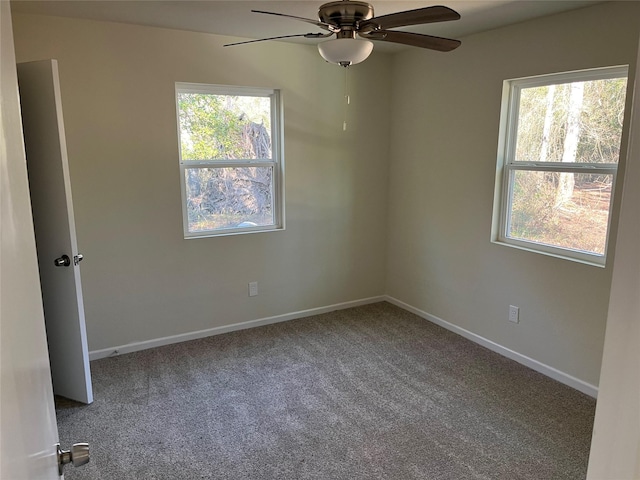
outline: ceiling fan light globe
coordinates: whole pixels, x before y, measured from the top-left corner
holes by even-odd
[[[318,44],[318,49],[320,54],[327,62],[342,65],[351,65],[359,63],[367,59],[373,49],[373,42],[365,39],[341,38],[330,40]]]

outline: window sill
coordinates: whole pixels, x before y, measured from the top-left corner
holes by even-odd
[[[215,231],[210,231],[198,233],[184,234],[184,239],[189,240],[205,238],[220,237],[241,235],[284,231],[286,227],[282,226],[264,226],[266,227],[261,227],[246,229],[234,229]]]
[[[565,254],[562,253],[562,249],[557,249],[561,251],[550,250],[546,250],[544,246],[528,246],[524,241],[523,244],[517,243],[510,241],[506,241],[498,239],[492,239],[491,243],[498,245],[517,249],[537,254],[540,254],[577,263],[602,268],[606,268],[606,257],[594,255],[585,254],[579,257],[573,255],[573,252]],[[586,256],[592,256],[596,259],[592,260]]]

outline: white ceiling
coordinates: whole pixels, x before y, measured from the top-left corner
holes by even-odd
[[[259,0],[255,1],[243,0],[228,1],[206,0],[46,0],[42,1],[24,0],[12,0],[12,10],[16,12],[102,20],[217,34],[253,39],[292,34],[324,31],[309,24],[291,19],[251,13],[252,9],[271,11],[313,19],[317,19],[317,10],[323,0],[287,0],[281,1]],[[433,5],[443,4],[458,11],[462,18],[457,21],[404,28],[405,30],[445,37],[457,38],[538,17],[599,3],[603,0],[462,0],[416,1],[372,0],[376,16]],[[378,42],[376,49],[391,51],[407,47]],[[317,40],[296,38],[285,41],[317,43]]]

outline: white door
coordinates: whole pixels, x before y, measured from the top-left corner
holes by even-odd
[[[65,138],[57,64],[56,59],[24,63],[17,66],[29,182],[48,344],[54,393],[87,404],[93,401],[79,264],[82,256],[78,253]]]
[[[58,480],[56,446],[58,437],[52,391],[34,237],[22,136],[9,1],[0,1],[0,115],[1,119],[0,142],[0,229],[1,233],[0,276],[0,478],[16,480]]]

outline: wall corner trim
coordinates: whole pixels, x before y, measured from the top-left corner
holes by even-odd
[[[421,310],[386,294],[384,300],[421,317],[431,322],[463,337],[492,351],[515,361],[566,385],[594,398],[597,398],[599,388],[577,378],[543,363],[514,351],[483,337]]]

